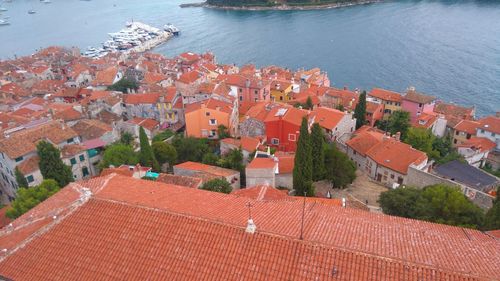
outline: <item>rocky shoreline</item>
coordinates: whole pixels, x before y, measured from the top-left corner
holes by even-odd
[[[276,10],[284,11],[293,10],[313,10],[330,9],[346,7],[354,6],[359,5],[364,5],[376,3],[383,2],[383,0],[369,0],[365,1],[356,1],[344,3],[337,3],[316,5],[296,6],[287,5],[267,6],[221,6],[211,5],[205,2],[197,3],[180,4],[180,8],[195,7],[201,7],[214,9],[227,10],[259,11]]]

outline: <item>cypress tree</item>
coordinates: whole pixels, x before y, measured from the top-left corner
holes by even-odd
[[[310,136],[308,130],[308,121],[306,117],[303,117],[301,126],[299,138],[298,140],[294,163],[293,178],[293,187],[295,190],[297,196],[303,196],[305,191],[307,194],[307,196],[314,196],[315,193],[312,184],[312,153]]]
[[[306,109],[312,110],[314,106],[312,100],[310,96],[308,96],[306,101],[305,108]]]
[[[28,183],[23,173],[16,167],[15,169],[15,173],[16,181],[18,185],[18,187],[22,187],[26,188],[28,187]]]
[[[359,102],[356,106],[354,113],[354,117],[356,118],[356,129],[360,128],[362,126],[366,123],[366,91],[363,91],[359,98]]]
[[[73,175],[70,167],[64,164],[60,156],[60,151],[50,143],[46,141],[42,141],[37,144],[37,152],[40,159],[39,164],[40,171],[44,179],[53,179],[57,182],[58,186],[63,187],[69,183],[74,181]]]
[[[144,127],[140,127],[139,133],[140,145],[139,162],[140,162],[142,166],[151,167],[154,171],[158,171],[160,170],[160,166],[154,155],[154,153],[152,149],[147,136],[143,128]]]
[[[318,181],[323,179],[325,175],[325,168],[324,164],[325,156],[323,145],[324,147],[324,135],[322,129],[318,123],[314,123],[311,130],[311,136],[312,158],[312,166],[313,180]]]

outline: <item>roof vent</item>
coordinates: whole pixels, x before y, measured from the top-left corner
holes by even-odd
[[[342,207],[345,208],[346,206],[346,199],[344,196],[342,199]]]
[[[254,223],[253,219],[249,218],[251,219],[248,219],[247,226],[245,232],[247,233],[254,234],[256,230],[256,225]]]
[[[487,128],[490,126],[487,124],[485,124],[484,127]]]
[[[385,162],[388,163],[391,161],[388,159],[386,159]]]

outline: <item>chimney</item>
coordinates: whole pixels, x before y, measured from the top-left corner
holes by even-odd
[[[345,86],[344,85],[343,90],[348,90],[348,88],[349,87]]]
[[[256,230],[256,225],[254,223],[253,219],[249,218],[247,224],[247,226],[245,230],[246,233],[254,234]]]
[[[396,139],[394,140],[400,141],[401,135],[401,133],[399,132],[397,132],[394,137]]]

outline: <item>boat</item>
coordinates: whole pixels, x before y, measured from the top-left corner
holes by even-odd
[[[28,13],[29,14],[34,14],[37,12],[33,10],[29,10]]]
[[[8,9],[3,7],[0,7],[0,11],[8,11]]]
[[[0,26],[9,25],[11,24],[6,20],[4,20],[0,19]]]
[[[164,30],[173,34],[174,35],[178,35],[180,34],[180,30],[176,27],[173,25],[169,23],[170,24],[168,24],[164,26]]]
[[[45,4],[49,4],[52,3],[51,0],[41,0],[41,2]]]

